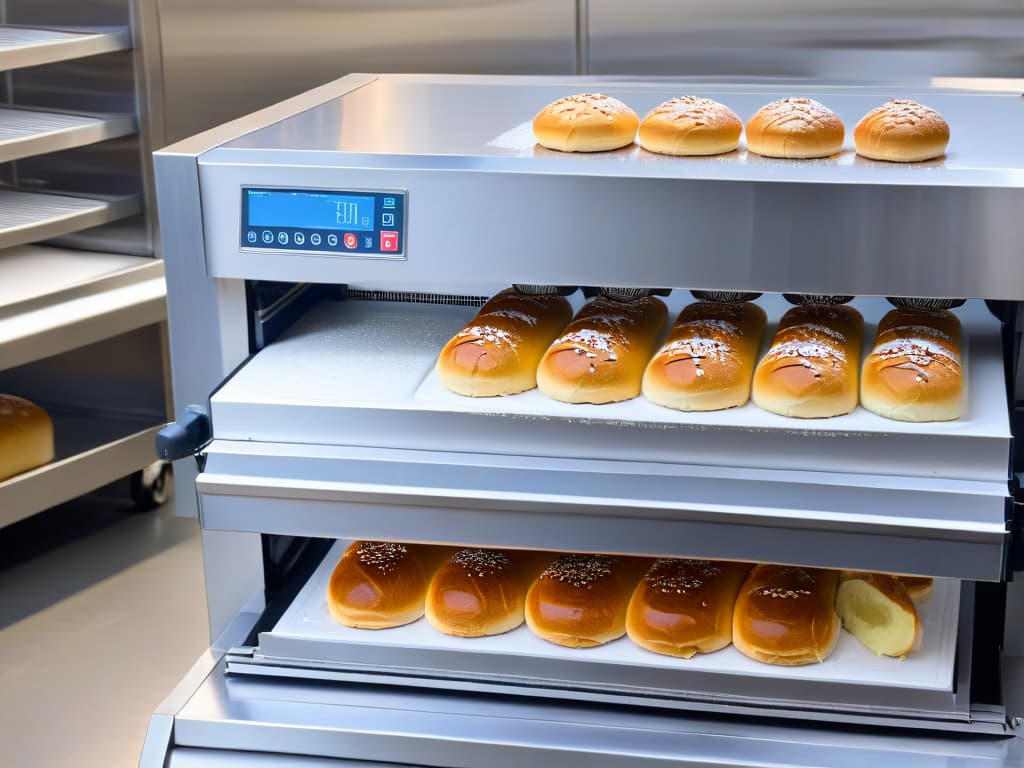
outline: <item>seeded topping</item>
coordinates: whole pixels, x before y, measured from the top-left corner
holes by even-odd
[[[17,397],[13,396],[0,395],[0,416],[5,417],[16,417],[20,418],[27,417],[32,411],[31,404],[27,401]]]
[[[789,129],[794,129],[831,126],[840,126],[841,122],[835,113],[824,105],[812,99],[801,97],[791,97],[782,99],[771,103],[759,110],[758,115],[767,116],[766,129],[771,129],[782,127]]]
[[[876,356],[883,361],[904,357],[917,365],[926,366],[934,362],[959,370],[960,366],[960,357],[953,352],[937,344],[932,340],[917,338],[902,338],[889,342],[885,342],[876,346],[872,354]]]
[[[463,549],[451,557],[451,562],[461,567],[467,574],[476,576],[480,578],[508,571],[511,567],[511,563],[508,557],[502,552],[496,550],[482,549]]]
[[[572,121],[583,118],[592,117],[602,118],[608,121],[613,121],[616,115],[630,111],[628,107],[617,99],[598,93],[585,93],[565,97],[554,102],[549,108],[557,115],[564,119]]]
[[[604,555],[587,555],[576,554],[561,556],[540,575],[540,580],[555,580],[561,583],[568,583],[579,589],[591,589],[593,585],[611,574],[611,568],[618,558]]]
[[[625,338],[616,338],[612,333],[601,331],[591,328],[584,328],[564,335],[557,340],[555,344],[568,344],[577,346],[576,354],[587,354],[587,357],[597,357],[597,352],[605,352],[609,361],[616,361],[617,357],[613,345],[617,343],[621,344],[625,342]]]
[[[645,579],[647,586],[664,594],[686,594],[699,589],[722,572],[720,567],[710,561],[666,558],[657,560],[648,573]]]
[[[782,588],[769,585],[755,589],[754,594],[758,596],[782,599],[794,599],[812,594],[811,590],[803,589],[794,589]]]
[[[938,122],[945,125],[945,119],[935,110],[910,99],[894,99],[889,101],[872,111],[865,119],[883,117],[886,123],[878,129],[883,133],[902,127],[912,127],[924,122]]]
[[[772,347],[768,356],[773,359],[793,358],[825,360],[834,363],[845,360],[845,353],[840,349],[825,343],[812,342],[808,341],[792,340]]]
[[[538,321],[537,317],[518,310],[510,309],[499,309],[487,313],[487,317],[499,317],[506,318],[518,321],[532,327],[537,325]]]
[[[487,341],[498,346],[516,347],[518,339],[512,334],[505,330],[496,328],[488,325],[474,325],[464,329],[457,334],[457,338],[465,338],[472,339],[471,343],[480,346],[484,346]]]
[[[361,542],[357,545],[356,554],[360,564],[370,568],[374,568],[384,575],[390,574],[401,564],[408,552],[407,545],[383,542]]]
[[[787,326],[784,330],[791,331],[801,330],[810,333],[826,335],[842,344],[846,343],[847,339],[846,335],[834,328],[816,323],[808,322]]]
[[[660,355],[674,357],[678,355],[687,355],[692,358],[707,359],[718,361],[723,361],[734,354],[734,349],[729,345],[716,339],[699,336],[692,336],[687,338],[674,341],[665,346]]]
[[[951,337],[942,330],[930,326],[912,325],[902,325],[888,328],[879,335],[892,335],[902,338],[909,338],[934,336],[939,341],[944,342],[948,345],[952,345],[953,341]]]
[[[648,116],[658,115],[669,118],[676,122],[688,122],[697,127],[705,126],[708,122],[716,120],[730,120],[740,125],[739,118],[727,107],[710,99],[691,95],[671,99],[656,107]]]

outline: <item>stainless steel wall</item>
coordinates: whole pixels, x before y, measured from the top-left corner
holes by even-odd
[[[935,76],[1024,76],[1024,0],[715,0],[588,0],[589,32],[589,71],[596,73],[629,73],[652,75],[812,76],[833,80],[880,79],[910,79]]]
[[[571,73],[575,70],[576,2],[569,0],[157,0],[163,56],[163,105],[168,143],[352,72],[526,73]]]

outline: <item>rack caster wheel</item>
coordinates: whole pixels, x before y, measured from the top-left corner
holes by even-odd
[[[169,462],[157,461],[142,470],[135,473],[131,476],[131,498],[136,512],[144,512],[152,510],[163,504],[171,497],[173,488],[173,475],[172,466]]]

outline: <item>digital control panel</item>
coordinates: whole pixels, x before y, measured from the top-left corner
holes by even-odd
[[[241,243],[242,249],[306,252],[359,256],[399,257],[404,254],[405,240],[406,196],[404,192],[356,191],[332,191],[246,187],[242,189]]]

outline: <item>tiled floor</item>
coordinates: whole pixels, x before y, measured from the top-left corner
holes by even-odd
[[[0,764],[9,768],[116,767],[136,765],[150,714],[208,645],[199,533],[195,519],[175,518],[171,504],[146,514],[133,514],[126,502],[114,497],[94,497],[67,504],[0,532]]]

